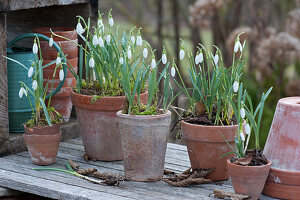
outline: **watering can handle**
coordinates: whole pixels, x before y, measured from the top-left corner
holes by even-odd
[[[21,35],[12,40],[9,44],[8,42],[8,47],[12,46],[14,44],[19,41],[23,39],[30,38],[35,38],[36,36],[40,39],[42,39],[49,42],[49,40],[51,39],[44,35],[36,33],[28,33]],[[65,64],[61,65],[63,66],[63,70],[65,75],[62,81],[61,80],[57,88],[52,92],[52,96],[53,96],[60,91],[60,90],[64,84],[67,72],[67,67],[65,63],[67,62],[63,56],[62,61]],[[62,55],[63,55],[63,53],[60,48],[55,41],[54,43],[53,41],[53,46],[56,50],[58,52]],[[50,96],[50,94],[49,93],[46,97],[47,100]]]

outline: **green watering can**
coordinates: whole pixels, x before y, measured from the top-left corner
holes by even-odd
[[[29,102],[27,98],[20,99],[18,94],[20,89],[20,80],[30,87],[32,84],[32,78],[28,78],[28,71],[18,64],[12,61],[7,59],[7,68],[8,90],[8,101],[9,123],[9,133],[19,133],[24,132],[23,124],[32,117],[32,110]],[[50,38],[47,37],[41,34],[32,33],[28,33],[17,37],[8,44],[7,53],[7,57],[18,61],[23,64],[28,68],[31,66],[31,62],[28,60],[34,60],[34,56],[31,49],[26,48],[14,47],[13,45],[17,42],[23,39],[28,38],[35,38],[36,35],[41,39],[49,42]],[[52,96],[59,92],[63,85],[64,84],[66,75],[64,77],[64,78],[59,84],[57,88],[52,92]],[[62,55],[60,47],[54,42],[53,47]],[[67,72],[67,68],[65,64],[63,64],[63,68],[64,74],[68,73]],[[32,95],[28,93],[32,103],[34,103],[34,99]],[[66,63],[64,57],[61,62]],[[46,97],[46,99],[50,97],[50,93]]]

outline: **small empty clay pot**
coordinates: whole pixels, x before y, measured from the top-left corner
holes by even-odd
[[[249,200],[255,200],[259,198],[260,194],[261,194],[265,184],[269,173],[270,167],[272,162],[268,159],[268,164],[259,166],[244,166],[231,163],[230,159],[227,159],[227,164],[231,179],[233,187],[236,193],[250,196]]]
[[[23,136],[25,141],[27,145],[28,150],[31,157],[32,162],[37,165],[50,165],[55,163],[56,158],[58,151],[59,144],[61,140],[61,135],[59,127],[57,124],[50,127],[48,126],[49,127],[30,128],[30,132],[26,126],[25,129],[25,133]],[[29,132],[32,134],[27,134]],[[39,133],[43,132],[43,134]],[[34,132],[36,131],[37,133]]]

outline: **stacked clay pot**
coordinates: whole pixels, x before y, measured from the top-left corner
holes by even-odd
[[[51,29],[54,33],[69,39],[73,41],[66,40],[62,38],[53,36],[53,40],[60,46],[61,46],[62,50],[75,71],[77,74],[78,66],[78,46],[72,42],[78,43],[77,34],[74,28],[59,27],[55,27]],[[60,91],[56,95],[51,98],[51,104],[63,117],[65,122],[68,122],[70,118],[72,107],[71,97],[72,91],[72,87],[76,87],[76,80],[73,76],[70,70],[67,70],[66,78],[65,83]],[[43,65],[51,62],[57,58],[57,52],[53,47],[49,47],[49,43],[44,41],[40,41],[41,48],[43,61]],[[43,70],[44,85],[48,84],[48,94],[51,89],[52,80],[56,64],[52,64]],[[42,34],[50,38],[51,36],[50,28],[51,27],[40,28],[34,29],[34,32]],[[59,78],[59,69],[57,69],[54,79],[53,90],[57,87],[60,81]],[[69,68],[71,66],[68,64]]]

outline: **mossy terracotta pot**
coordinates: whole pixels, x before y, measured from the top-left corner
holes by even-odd
[[[300,199],[300,156],[299,152],[300,148],[300,97],[287,97],[279,100],[276,109],[265,147],[263,152],[266,157],[272,161],[272,165],[270,171],[263,193],[269,196],[284,199]]]
[[[167,142],[171,120],[171,113],[169,110],[167,113],[159,115],[143,115],[145,116],[123,114],[121,110],[117,114],[118,118],[117,118],[119,127],[124,157],[124,169],[126,178],[133,181],[156,181],[162,179],[163,175],[165,157]]]
[[[23,136],[25,141],[28,149],[28,151],[31,157],[32,162],[37,165],[50,165],[55,163],[56,157],[58,152],[59,144],[61,140],[61,136],[60,127],[58,124],[54,124],[53,126],[28,128],[24,125],[25,133]]]
[[[259,198],[260,194],[261,194],[265,184],[269,173],[272,162],[268,159],[268,164],[259,166],[244,166],[231,163],[230,159],[228,159],[227,162],[228,168],[230,175],[233,187],[236,193],[245,195],[250,196],[249,200],[255,200]]]
[[[119,129],[117,125],[117,119],[116,112],[124,107],[125,100],[125,96],[109,97],[103,97],[99,99],[95,102],[92,102],[92,96],[84,95],[79,94],[75,92],[72,92],[72,102],[76,109],[76,113],[80,128],[83,142],[86,153],[89,158],[98,160],[103,161],[114,161],[123,160],[123,155],[120,136]],[[148,92],[141,94],[141,100],[144,104],[147,102]]]
[[[209,126],[193,124],[183,121],[181,123],[181,132],[188,151],[189,156],[191,165],[193,169],[214,168],[215,170],[210,174],[206,177],[214,181],[218,181],[225,180],[229,178],[229,173],[227,167],[226,160],[232,156],[228,155],[222,158],[221,157],[226,153],[232,151],[228,144],[226,143],[225,138],[230,145],[234,146],[234,141],[237,130],[237,125],[221,126]]]

